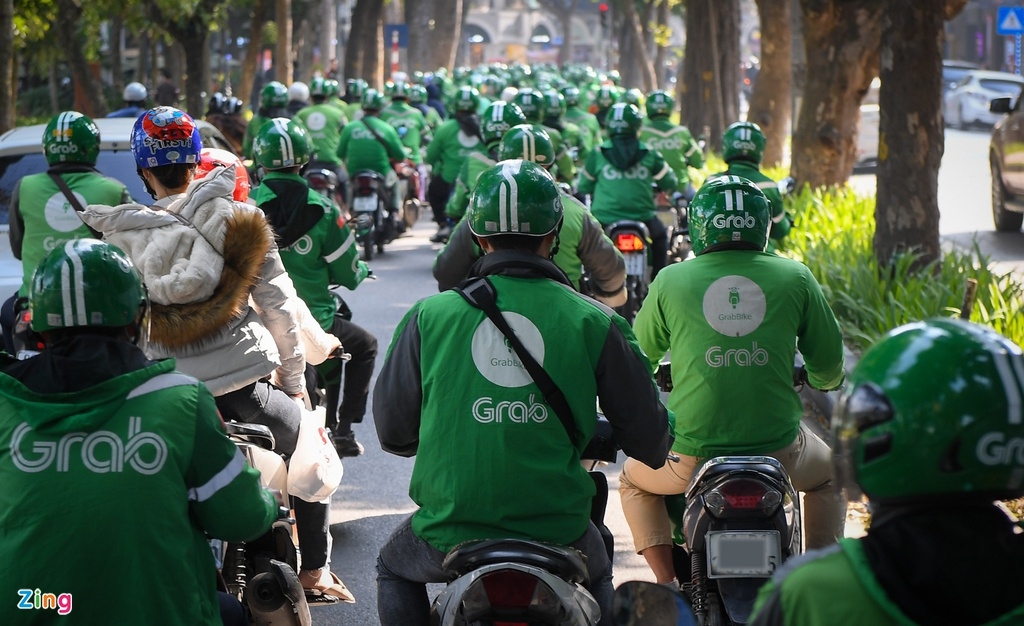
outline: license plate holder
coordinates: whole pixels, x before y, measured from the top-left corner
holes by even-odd
[[[781,538],[779,531],[709,531],[706,535],[706,548],[709,578],[753,578],[770,577],[782,563]]]
[[[626,274],[629,276],[643,276],[646,272],[646,254],[642,253],[629,253],[623,255],[625,262]]]
[[[353,199],[353,211],[357,213],[372,213],[376,211],[378,203],[376,196],[360,196]]]

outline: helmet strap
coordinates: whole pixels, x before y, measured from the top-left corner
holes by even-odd
[[[554,242],[547,257],[550,261],[558,253],[560,245],[560,228],[555,234]]]

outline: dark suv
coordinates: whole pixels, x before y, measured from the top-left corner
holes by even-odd
[[[1024,109],[1021,104],[1023,98],[1000,97],[992,100],[989,108],[992,113],[1008,114],[996,123],[991,133],[989,156],[991,172],[991,194],[993,222],[997,231],[1004,232],[1014,232],[1019,231],[1024,220]]]

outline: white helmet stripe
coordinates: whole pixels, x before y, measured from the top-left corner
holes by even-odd
[[[73,116],[72,112],[62,112],[56,125],[57,133],[57,141],[68,141],[68,130],[72,121]]]
[[[282,159],[284,163],[294,163],[295,159],[294,149],[291,138],[287,131],[287,126],[285,122],[280,119],[275,118],[273,122],[275,126],[280,132],[280,143]]]
[[[83,266],[80,257],[74,249],[74,240],[65,243],[64,250],[68,257],[71,266],[64,264],[61,271],[61,280],[62,300],[64,308],[64,326],[84,326],[88,324],[85,302],[83,272]],[[78,313],[76,321],[74,313],[75,309]],[[73,276],[70,275],[73,268]]]
[[[503,120],[504,108],[505,102],[495,102],[493,108],[491,121],[496,122],[500,122]]]
[[[1007,406],[1007,416],[1009,424],[1020,424],[1022,420],[1022,406],[1021,388],[1024,383],[1024,372],[1022,372],[1021,356],[1017,348],[1000,339],[985,342],[992,357],[1006,394]]]
[[[519,228],[518,209],[518,189],[515,175],[520,172],[522,161],[516,160],[503,163],[501,173],[507,184],[508,193],[499,193],[499,231],[504,232],[518,232]]]

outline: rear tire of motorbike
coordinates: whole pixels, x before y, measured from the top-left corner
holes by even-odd
[[[363,245],[363,260],[368,262],[372,260],[374,251],[374,246],[373,237],[367,237],[367,238]]]
[[[707,603],[708,610],[704,626],[725,626],[725,621],[723,617],[723,608],[716,592],[708,594]]]

